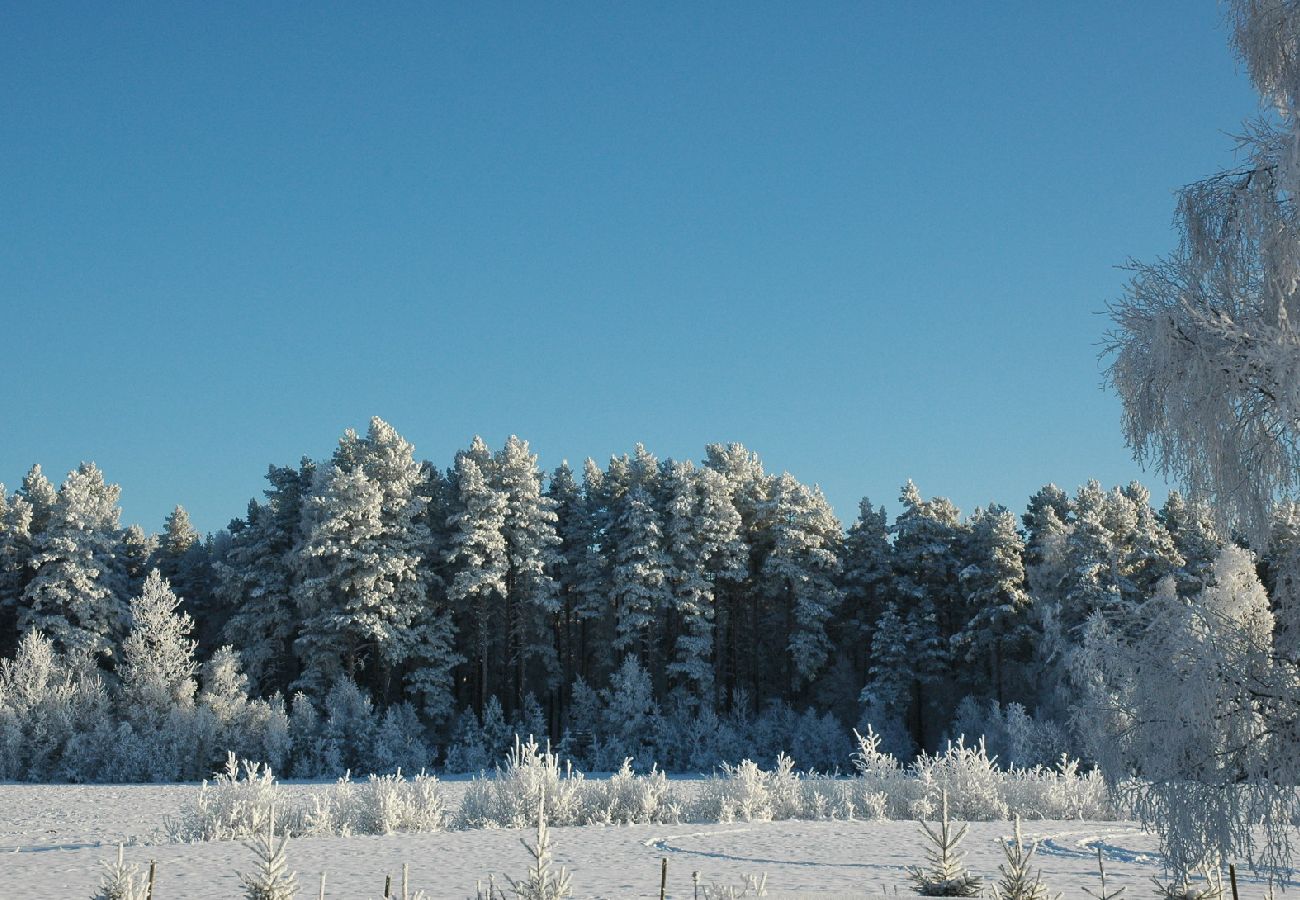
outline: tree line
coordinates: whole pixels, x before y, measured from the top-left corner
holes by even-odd
[[[1050,484],[1034,494],[1021,518],[996,503],[969,514],[906,483],[894,521],[867,499],[846,530],[817,487],[765,470],[757,455],[738,444],[708,446],[700,463],[657,458],[644,448],[574,471],[565,463],[546,475],[526,442],[513,436],[496,451],[477,438],[444,469],[423,461],[391,425],[375,418],[364,435],[348,430],[330,460],[269,469],[264,497],[215,535],[200,536],[178,506],[157,536],[120,524],[119,492],[92,463],[79,466],[57,489],[35,466],[12,495],[0,489],[0,653],[13,657],[23,635],[40,635],[62,667],[92,677],[110,697],[142,691],[130,648],[172,668],[148,675],[183,706],[208,689],[201,666],[219,658],[227,691],[306,721],[318,732],[341,708],[370,710],[377,732],[384,711],[400,712],[402,741],[422,741],[459,760],[477,762],[517,726],[589,750],[636,751],[685,765],[727,755],[723,734],[790,747],[795,731],[847,735],[849,725],[869,722],[898,753],[935,748],[957,728],[1018,731],[1012,756],[1045,758],[1071,745],[1071,712],[1083,688],[1077,664],[1090,617],[1140,608],[1164,581],[1185,597],[1203,590],[1225,545],[1208,511],[1173,492],[1158,511],[1139,484],[1108,490],[1093,481],[1071,495]],[[159,697],[134,707],[155,710],[135,731],[161,728],[168,704]],[[846,745],[828,736],[808,757],[830,756]],[[176,602],[158,613],[161,591]],[[1258,568],[1269,582],[1270,555]],[[154,613],[139,605],[152,594]]]

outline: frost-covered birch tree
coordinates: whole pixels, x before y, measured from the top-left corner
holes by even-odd
[[[1237,140],[1244,164],[1181,189],[1177,209],[1180,245],[1164,259],[1132,263],[1133,276],[1121,298],[1112,304],[1109,380],[1123,402],[1125,434],[1138,457],[1186,484],[1193,496],[1208,498],[1221,518],[1258,538],[1266,535],[1271,507],[1278,495],[1292,495],[1300,484],[1300,215],[1296,205],[1300,181],[1300,5],[1294,0],[1232,0],[1226,5],[1233,43],[1268,111]]]

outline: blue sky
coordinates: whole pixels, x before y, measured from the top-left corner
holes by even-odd
[[[530,440],[545,466],[647,446],[661,456],[698,458],[709,441],[743,441],[772,468],[820,485],[846,519],[864,493],[893,509],[905,478],[968,509],[994,498],[1018,510],[1040,484],[1147,480],[1122,442],[1118,401],[1100,389],[1104,304],[1121,290],[1125,258],[1155,256],[1172,246],[1173,189],[1232,163],[1230,137],[1258,103],[1228,47],[1215,2],[578,4],[8,4],[0,9],[0,332],[0,480],[14,487],[33,461],[57,478],[86,458],[123,486],[124,518],[155,529],[178,501],[205,531],[221,527],[262,490],[266,465],[328,455],[341,432],[380,414],[442,466],[478,432],[496,447],[512,432]]]

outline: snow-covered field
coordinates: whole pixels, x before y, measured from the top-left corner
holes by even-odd
[[[552,829],[556,861],[572,870],[578,897],[636,898],[657,896],[661,857],[669,860],[669,897],[693,898],[692,871],[700,871],[703,881],[737,881],[744,873],[767,873],[770,897],[836,897],[910,893],[904,867],[922,862],[923,847],[915,823],[900,821],[790,821],[709,825],[562,827]],[[129,786],[0,785],[0,897],[35,896],[62,898],[90,897],[98,880],[100,861],[109,858],[117,841],[128,841],[127,860],[157,860],[157,899],[210,900],[241,897],[237,872],[251,868],[251,856],[240,843],[173,844],[161,833],[165,816],[174,815],[196,792],[195,785]],[[301,838],[290,842],[289,856],[307,895],[314,897],[320,871],[327,872],[327,896],[340,898],[380,897],[386,875],[397,875],[409,863],[412,888],[424,888],[432,898],[472,897],[475,881],[489,873],[523,875],[529,862],[515,830],[480,830],[411,835]],[[1082,887],[1096,888],[1095,851],[1100,845],[1115,885],[1131,885],[1126,896],[1147,894],[1150,876],[1161,873],[1152,838],[1130,823],[1041,821],[1025,823],[1026,838],[1044,840],[1037,859],[1051,888],[1069,898],[1085,898]],[[972,872],[994,877],[1002,857],[998,839],[1011,833],[1008,822],[972,823],[965,846]],[[454,803],[465,783],[447,782],[447,795]],[[287,785],[289,790],[308,790],[315,786]],[[1244,895],[1263,894],[1247,885]]]

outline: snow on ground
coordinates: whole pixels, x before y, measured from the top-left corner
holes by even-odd
[[[910,893],[905,867],[923,862],[923,846],[915,823],[895,821],[789,821],[677,826],[559,827],[552,829],[556,861],[571,869],[578,897],[628,898],[657,897],[661,857],[669,860],[669,897],[693,898],[692,871],[699,871],[705,883],[767,872],[770,897],[838,897]],[[0,785],[0,897],[87,898],[97,884],[101,861],[110,857],[117,840],[128,841],[128,861],[157,860],[157,900],[232,900],[240,896],[238,871],[251,868],[251,855],[240,843],[172,844],[161,834],[165,815],[174,815],[196,792],[195,785],[131,786]],[[399,876],[403,862],[409,863],[412,888],[424,888],[434,899],[472,897],[475,881],[490,873],[524,875],[529,860],[518,839],[532,835],[507,829],[411,835],[303,838],[289,842],[290,861],[304,887],[303,896],[315,897],[320,871],[327,871],[327,897],[354,899],[382,896],[385,875]],[[1096,888],[1095,851],[1102,847],[1114,885],[1130,885],[1126,896],[1147,894],[1150,876],[1161,873],[1152,838],[1130,823],[1025,822],[1025,837],[1044,840],[1037,859],[1052,890],[1071,900],[1084,900],[1083,887]],[[1008,822],[972,823],[965,845],[968,866],[978,875],[995,876],[1002,857],[998,838],[1010,836]],[[457,802],[465,782],[446,784],[450,802]],[[291,790],[311,790],[316,785],[288,785]]]

